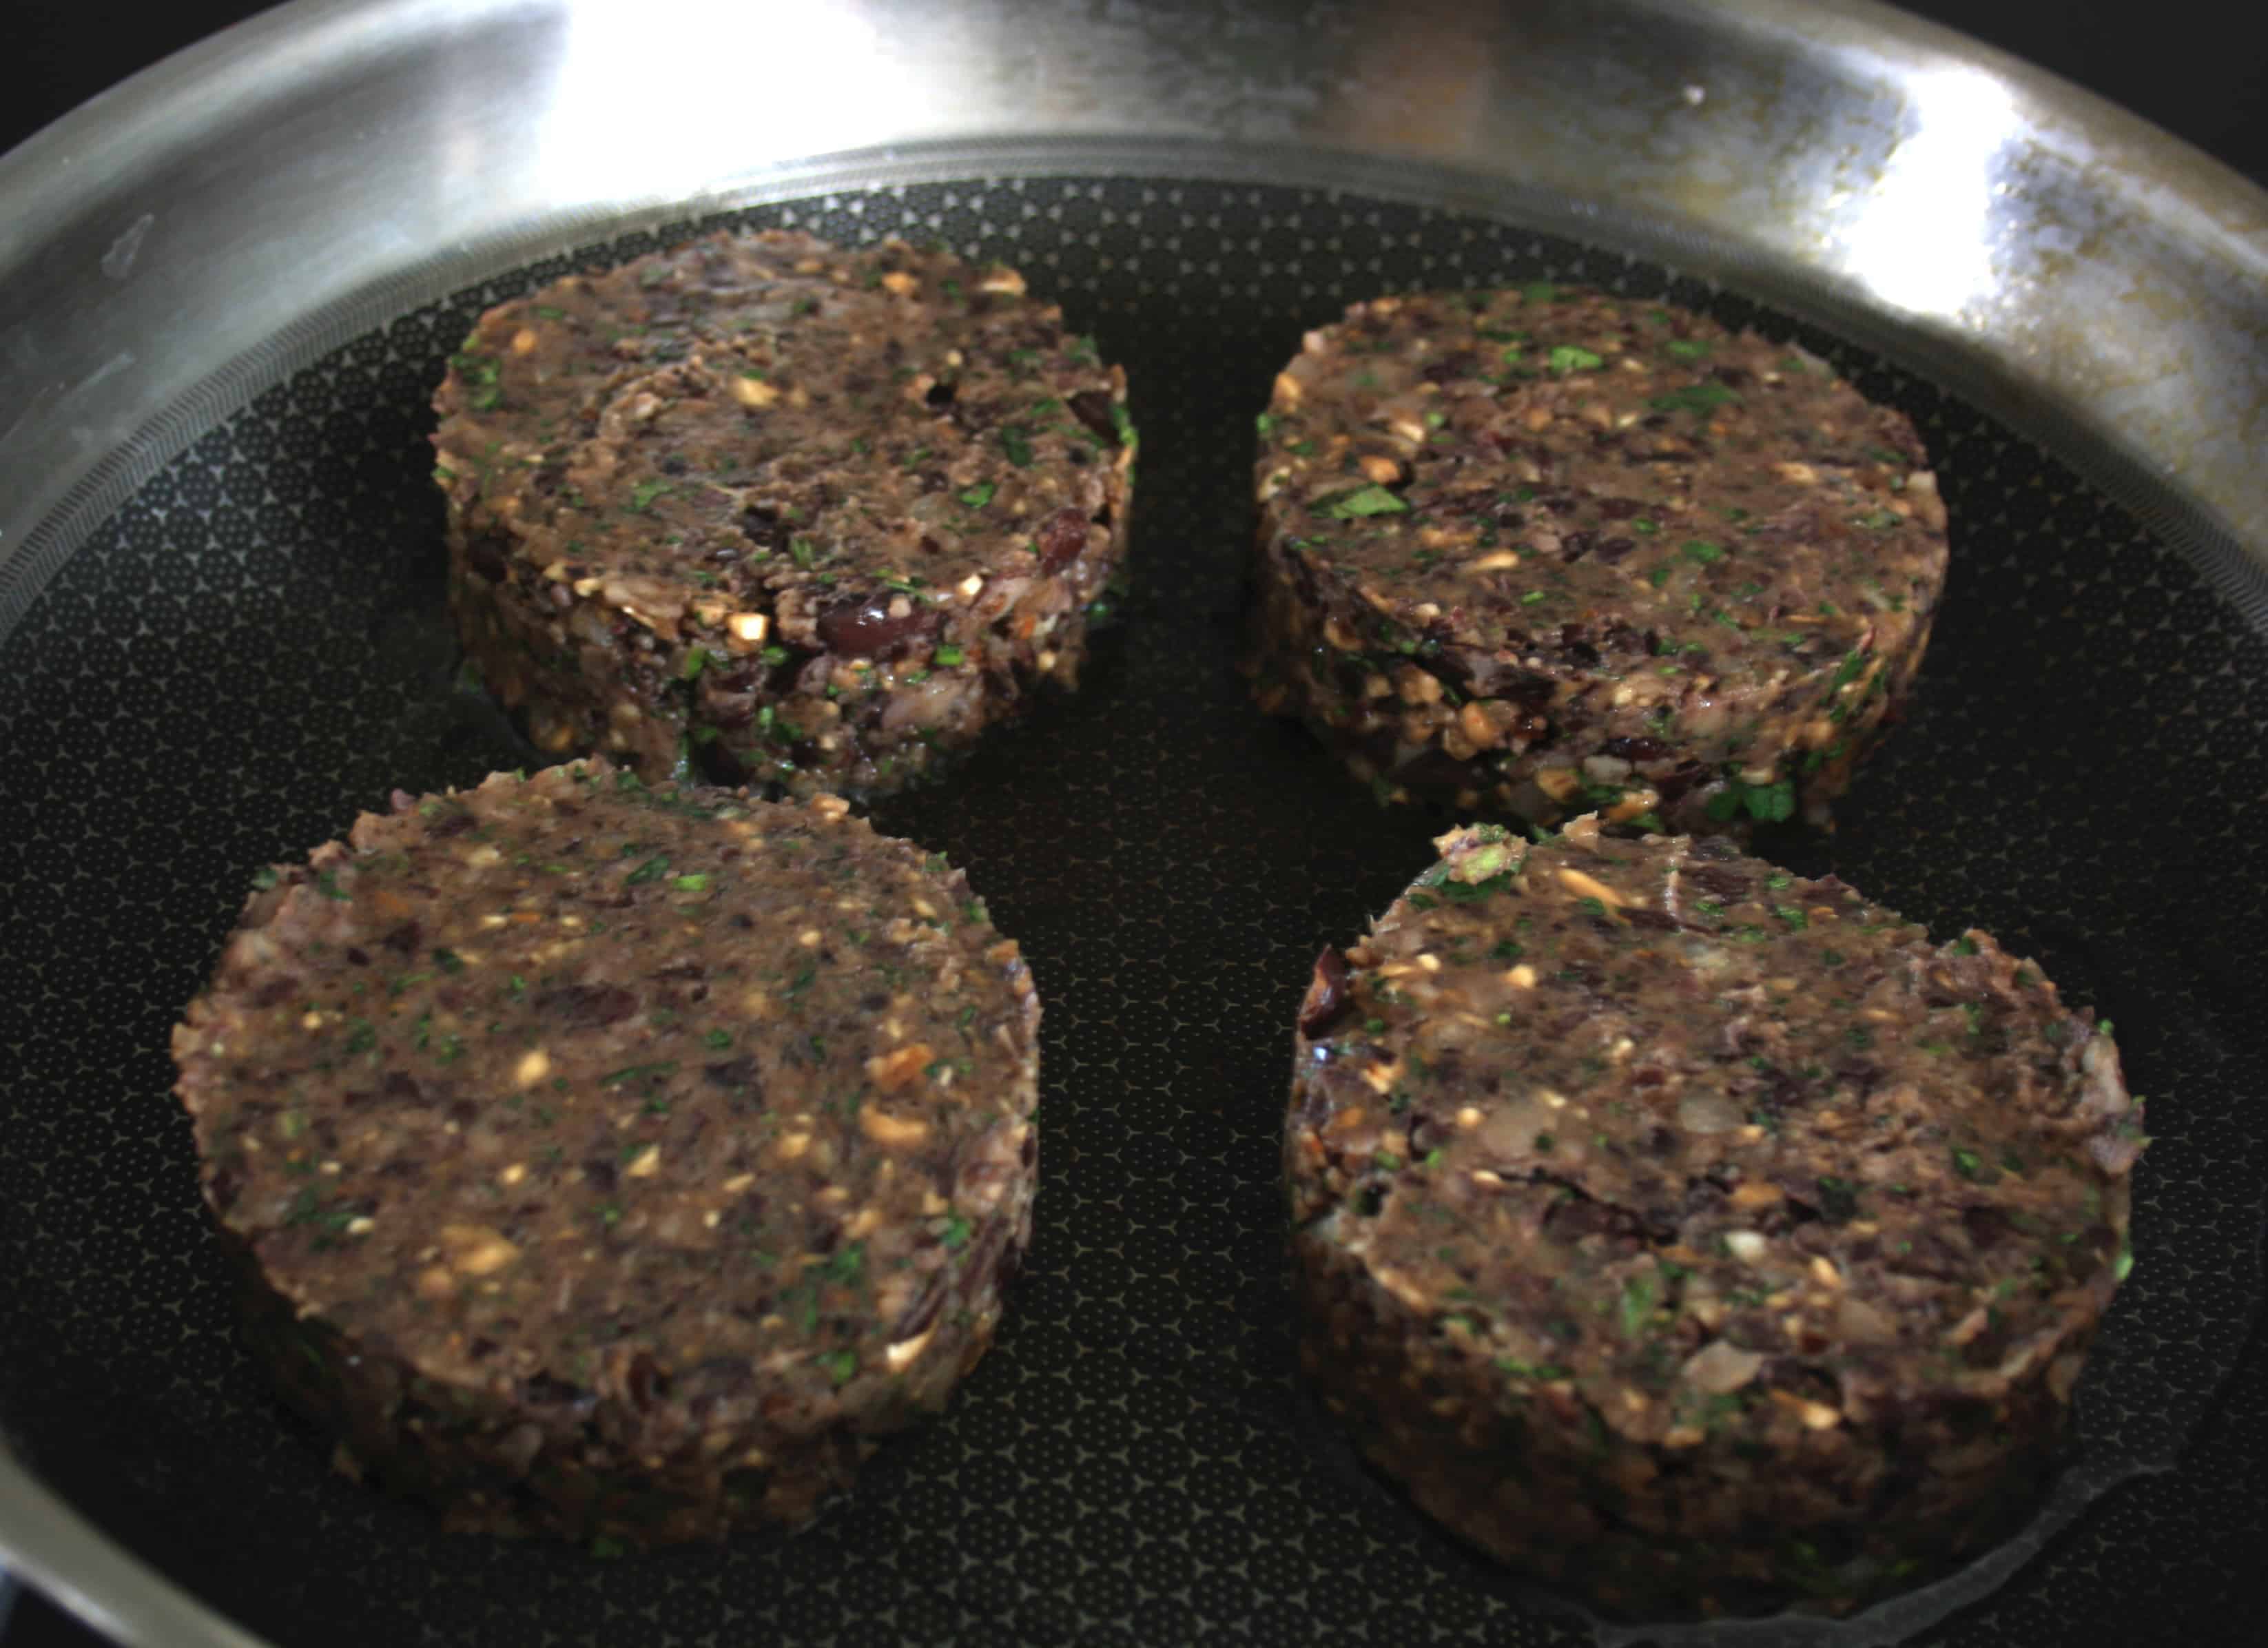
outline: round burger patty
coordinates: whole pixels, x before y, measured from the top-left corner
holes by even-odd
[[[1121,369],[1103,366],[1090,340],[1065,335],[1059,309],[1028,298],[1020,274],[894,242],[856,253],[777,232],[711,238],[600,274],[572,276],[483,314],[439,386],[437,478],[448,497],[452,607],[471,660],[546,750],[608,753],[655,783],[688,769],[805,792],[881,793],[901,787],[1019,708],[1040,681],[1075,684],[1090,619],[1125,555],[1135,445]]]
[[[2064,1007],[2051,982],[1977,931],[1943,946],[1832,878],[1807,881],[1739,854],[1727,837],[1612,839],[1590,815],[1533,847],[1490,825],[1442,836],[1442,856],[1345,955],[1325,951],[1302,1009],[1285,1141],[1307,1369],[1369,1456],[1447,1526],[1505,1559],[1580,1589],[1615,1612],[1719,1612],[1803,1600],[1835,1610],[1977,1553],[2029,1510],[2064,1426],[2084,1351],[2127,1266],[2128,1173],[2145,1143],[2108,1026]]]
[[[453,1526],[638,1543],[717,1536],[744,1524],[800,1521],[848,1480],[873,1438],[939,1407],[989,1343],[1028,1230],[1035,1187],[1038,1002],[1015,942],[999,936],[960,872],[850,816],[838,798],[777,805],[722,791],[657,789],[595,760],[418,800],[404,796],[300,864],[268,871],[173,1044],[211,1208],[246,1267],[256,1338],[291,1399],[342,1438],[341,1464],[440,1506]]]
[[[1300,717],[1386,800],[1429,796],[1548,823],[1588,810],[1699,833],[1803,812],[1821,823],[1918,667],[1947,570],[1946,515],[1920,440],[1903,414],[1871,404],[1803,352],[1657,304],[1543,286],[1378,298],[1307,336],[1259,422],[1256,691],[1263,709]]]

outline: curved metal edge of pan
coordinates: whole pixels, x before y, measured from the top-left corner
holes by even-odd
[[[726,6],[706,0],[301,0],[157,66],[0,158],[0,630],[9,627],[87,528],[217,416],[383,314],[368,294],[416,302],[593,232],[784,193],[816,157],[860,152],[920,175],[924,149],[992,140],[1042,151],[1068,139],[1297,155],[1327,180],[1396,163],[1462,173],[1496,205],[1561,202],[1560,225],[1593,238],[1620,224],[1649,250],[1719,244],[1746,279],[1812,295],[1962,360],[2101,453],[2167,504],[2144,512],[2237,553],[2219,580],[2257,617],[2268,614],[2268,497],[2245,438],[2268,400],[2268,194],[2145,122],[2017,61],[1867,0],[1543,0],[1517,8],[1377,0],[1162,0],[1090,14],[1031,0],[840,0],[830,7]],[[667,119],[624,118],[666,73]]]
[[[232,1624],[119,1547],[30,1475],[0,1444],[0,1548],[15,1576],[107,1637],[131,1648],[268,1648],[268,1644]]]
[[[1726,276],[1917,364],[2054,444],[2093,451],[2096,477],[2154,526],[2184,541],[2257,623],[2268,613],[2268,495],[2242,439],[2268,396],[2268,195],[2143,122],[2014,60],[1863,0],[1631,0],[1469,10],[1452,0],[1157,4],[1081,18],[1033,0],[848,0],[828,10],[535,0],[301,0],[158,66],[0,158],[0,632],[94,525],[161,464],[251,395],[401,308],[606,232],[822,189],[949,175],[1114,171],[1307,181],[1535,223]],[[112,1545],[0,1449],[0,1556],[122,1643],[250,1646],[254,1640]],[[747,31],[784,70],[770,98],[751,98],[741,52],[671,53],[672,73],[716,74],[715,87],[673,85],[673,107],[716,109],[696,125],[610,121],[641,65],[695,27]]]

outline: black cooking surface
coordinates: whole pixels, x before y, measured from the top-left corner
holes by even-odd
[[[1487,222],[1308,192],[1202,184],[1035,180],[886,190],[750,215],[851,242],[895,232],[1016,262],[1129,369],[1143,444],[1134,546],[1140,589],[1080,693],[989,744],[946,787],[877,809],[879,825],[952,855],[1030,956],[1047,1009],[1039,1226],[1000,1341],[942,1421],[884,1450],[849,1504],[804,1535],[629,1561],[456,1536],[330,1474],[321,1444],[286,1422],[238,1349],[165,1051],[167,1028],[203,978],[253,868],[341,832],[355,811],[531,759],[456,675],[442,610],[426,398],[474,313],[571,266],[529,269],[358,339],[213,430],[107,522],[3,644],[0,1035],[19,1071],[0,1095],[0,1426],[42,1476],[151,1562],[249,1626],[288,1642],[666,1644],[717,1639],[869,1643],[1577,1643],[1588,1627],[1537,1607],[1406,1513],[1307,1409],[1292,1379],[1276,1150],[1292,1013],[1317,945],[1351,937],[1426,862],[1440,816],[1380,810],[1302,735],[1258,717],[1233,670],[1254,413],[1302,330],[1380,289],[1550,278],[1669,297],[1807,343],[1918,423],[1954,513],[1953,578],[1913,714],[1861,776],[1831,840],[1789,831],[1766,845],[1797,869],[1835,872],[1948,936],[1974,920],[2111,1019],[2158,1138],[2136,1176],[2136,1267],[2089,1370],[2070,1507],[2110,1490],[2001,1592],[1924,1641],[2147,1641],[2250,1585],[2210,1553],[2258,1547],[2264,1513],[2243,1463],[2264,1457],[2259,1356],[2224,1401],[2258,1303],[2268,1165],[2253,1028],[2267,858],[2255,826],[2268,784],[2268,652],[2198,574],[2053,459],[1921,379],[1660,269]]]

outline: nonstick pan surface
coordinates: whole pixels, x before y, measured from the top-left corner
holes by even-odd
[[[1014,261],[1128,372],[1143,439],[1132,599],[1080,691],[987,744],[946,785],[876,809],[880,826],[952,855],[1028,953],[1046,1004],[1042,1187],[1035,1243],[999,1342],[942,1420],[884,1449],[850,1502],[803,1535],[611,1563],[550,1546],[456,1537],[337,1476],[240,1352],[166,1054],[167,1028],[203,978],[254,867],[338,834],[357,811],[535,759],[459,673],[441,604],[440,507],[428,475],[429,392],[475,313],[571,268],[634,255],[692,227],[614,239],[396,316],[217,421],[97,528],[0,644],[0,879],[11,1081],[0,1093],[0,1429],[34,1473],[112,1537],[223,1614],[276,1642],[674,1644],[712,1641],[1346,1644],[1583,1642],[1591,1625],[1538,1603],[1430,1530],[1345,1453],[1292,1379],[1277,1151],[1292,1013],[1318,943],[1351,937],[1426,862],[1440,815],[1377,807],[1303,735],[1257,715],[1235,671],[1254,412],[1302,330],[1377,291],[1550,278],[1664,297],[1805,343],[1922,430],[1953,514],[1953,578],[1912,713],[1862,776],[1831,838],[1789,829],[1765,850],[1804,872],[1834,871],[1946,936],[1977,922],[2111,1019],[2157,1137],[2136,1178],[2135,1266],[2088,1369],[2074,1460],[2038,1530],[1975,1571],[1852,1625],[1748,1629],[1752,1640],[2159,1641],[2172,1589],[2191,1610],[2253,1590],[2228,1563],[2262,1541],[2258,1236],[2268,1196],[2255,1004],[2268,864],[2257,810],[2268,788],[2268,651],[2228,598],[2066,462],[1891,361],[1663,266],[1487,219],[1312,189],[1200,181],[993,178],[799,200],[734,217],[857,242],[892,233]]]

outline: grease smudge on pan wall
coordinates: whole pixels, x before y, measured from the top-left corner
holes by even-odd
[[[1143,444],[1133,598],[1080,691],[985,745],[947,785],[877,808],[877,823],[953,856],[1027,948],[1048,1007],[1037,1238],[999,1342],[943,1421],[885,1450],[851,1502],[804,1536],[611,1563],[543,1546],[460,1539],[329,1474],[323,1447],[284,1422],[239,1347],[166,1056],[166,1030],[202,979],[253,867],[337,834],[356,810],[530,761],[503,720],[456,685],[424,408],[445,358],[480,308],[579,265],[652,248],[641,235],[489,283],[360,336],[215,426],[139,490],[55,577],[0,646],[4,1006],[18,1076],[0,1095],[1,1427],[37,1473],[139,1554],[217,1608],[281,1641],[688,1644],[708,1632],[879,1644],[940,1641],[1370,1643],[1578,1643],[1591,1628],[1539,1608],[1401,1508],[1293,1396],[1277,1156],[1292,1017],[1318,942],[1358,931],[1429,858],[1440,814],[1379,809],[1299,732],[1258,716],[1235,673],[1254,415],[1302,331],[1377,291],[1545,278],[1660,295],[1802,342],[1921,428],[1954,515],[1952,581],[1912,714],[1862,774],[1831,840],[1792,832],[1764,845],[1802,872],[1833,870],[1946,937],[1974,920],[2112,1019],[2158,1137],[2136,1181],[2136,1267],[2095,1353],[2055,1540],[1945,1641],[2074,1639],[2139,1517],[2261,1515],[2256,1498],[2111,1484],[2171,1462],[2235,1365],[2260,1292],[2264,1079],[2241,963],[2262,927],[2268,855],[2249,813],[2268,791],[2268,649],[2207,580],[2066,466],[1918,376],[1662,267],[1483,219],[1311,191],[1194,182],[1012,180],[848,194],[740,215],[855,242],[894,232],[1012,261],[1129,369]],[[2001,1582],[2021,1549],[1870,1625],[1917,1629]]]

